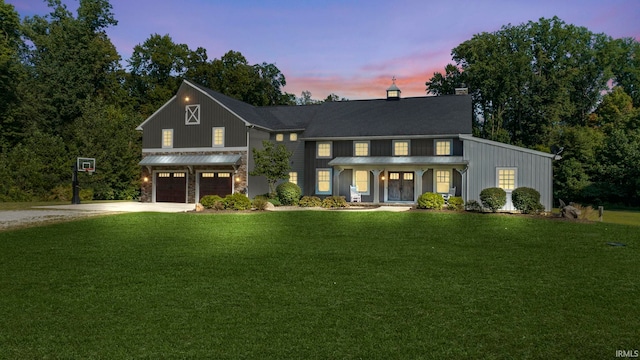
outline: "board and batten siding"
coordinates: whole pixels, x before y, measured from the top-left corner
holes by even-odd
[[[262,140],[269,140],[270,136],[268,132],[253,128],[249,130],[249,140],[248,173],[255,169],[255,163],[252,149],[263,150]],[[254,198],[255,196],[265,194],[269,192],[268,182],[264,176],[253,176],[249,175],[248,188],[248,194],[250,198]]]
[[[467,186],[466,193],[462,194],[466,202],[473,200],[480,202],[480,193],[483,189],[497,186],[497,167],[517,168],[516,187],[528,187],[536,189],[541,194],[541,202],[547,211],[551,210],[553,203],[552,159],[553,155],[481,139],[472,139],[468,137],[463,139],[464,159],[468,161],[468,169],[465,174],[467,178]]]
[[[195,148],[212,147],[212,128],[217,127],[225,127],[225,147],[246,147],[247,131],[245,123],[231,112],[203,93],[187,84],[183,83],[174,98],[164,105],[143,127],[143,148],[162,148],[162,129],[173,129],[173,148]],[[200,124],[185,125],[185,119],[186,105],[196,105],[200,105]]]

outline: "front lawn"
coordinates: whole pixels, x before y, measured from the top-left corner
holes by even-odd
[[[617,350],[640,348],[640,289],[638,284],[640,232],[637,227],[600,223],[587,224],[507,215],[416,212],[400,213],[372,212],[301,212],[240,214],[125,214],[4,232],[0,240],[0,358],[184,358],[319,359],[570,358],[614,358]],[[621,242],[627,246],[608,246],[607,242]]]

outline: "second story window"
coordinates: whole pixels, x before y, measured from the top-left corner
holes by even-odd
[[[317,158],[330,158],[331,156],[331,142],[318,142],[317,145]]]
[[[369,142],[354,142],[354,156],[369,156]]]
[[[393,156],[408,156],[410,155],[409,150],[409,141],[407,140],[394,140],[393,143]]]
[[[297,133],[290,133],[289,138],[290,141],[293,142],[297,141],[298,137]]]
[[[214,128],[213,129],[213,141],[212,146],[215,147],[224,147],[224,142],[225,134],[224,127],[216,127]]]
[[[438,155],[451,155],[452,153],[451,140],[436,140],[435,143],[435,154]]]
[[[284,135],[282,133],[278,133],[277,135],[276,133],[275,140],[278,142],[282,142],[284,139]]]
[[[173,129],[163,129],[162,132],[162,148],[172,148],[173,146]]]
[[[185,125],[195,125],[200,124],[200,106],[201,105],[198,104],[194,105],[186,105],[185,110]]]

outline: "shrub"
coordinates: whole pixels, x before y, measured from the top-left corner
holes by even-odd
[[[456,211],[459,211],[464,210],[464,203],[462,197],[450,197],[448,203],[448,209]]]
[[[276,192],[280,201],[284,205],[297,205],[299,200],[301,196],[301,190],[299,186],[293,183],[289,182],[285,182],[280,184],[276,187]]]
[[[305,196],[300,199],[299,203],[298,203],[300,207],[318,207],[322,206],[322,201],[319,197],[313,196]]]
[[[347,203],[345,197],[343,196],[332,196],[325,198],[322,202],[322,207],[325,208],[340,208],[347,207]]]
[[[269,198],[268,201],[269,202],[275,206],[282,206],[282,204],[278,198]]]
[[[487,188],[482,190],[480,194],[480,199],[484,207],[489,209],[493,212],[495,212],[506,204],[506,192],[501,188],[494,187],[492,188]]]
[[[72,201],[73,195],[72,184],[68,184],[66,185],[59,185],[55,187],[51,190],[51,194],[46,198],[47,200],[62,201]],[[88,201],[93,200],[94,194],[94,189],[80,189],[79,196],[81,201]]]
[[[443,208],[444,202],[444,198],[439,194],[430,192],[426,192],[418,197],[418,203],[417,208],[424,209],[434,209],[439,210]]]
[[[224,206],[225,209],[236,210],[246,210],[251,209],[251,202],[249,198],[245,195],[240,193],[231,194],[226,196],[223,200]]]
[[[223,210],[225,207],[223,200],[220,196],[216,195],[206,195],[200,199],[200,204],[206,209]]]
[[[540,202],[540,193],[536,190],[532,188],[524,187],[519,187],[512,192],[512,201],[515,208],[526,214],[533,213],[537,213],[544,210],[544,206]]]
[[[471,200],[467,202],[465,207],[467,211],[470,211],[481,212],[483,209],[481,205],[478,201],[474,200]]]
[[[258,210],[265,210],[269,202],[267,198],[263,196],[256,196],[254,199],[252,204],[255,209]]]

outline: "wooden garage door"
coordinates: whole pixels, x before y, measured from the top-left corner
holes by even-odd
[[[216,195],[223,197],[232,193],[232,185],[233,175],[229,172],[204,172],[199,174],[199,199],[207,195]]]
[[[156,174],[156,202],[171,202],[186,203],[186,172],[160,172]]]

